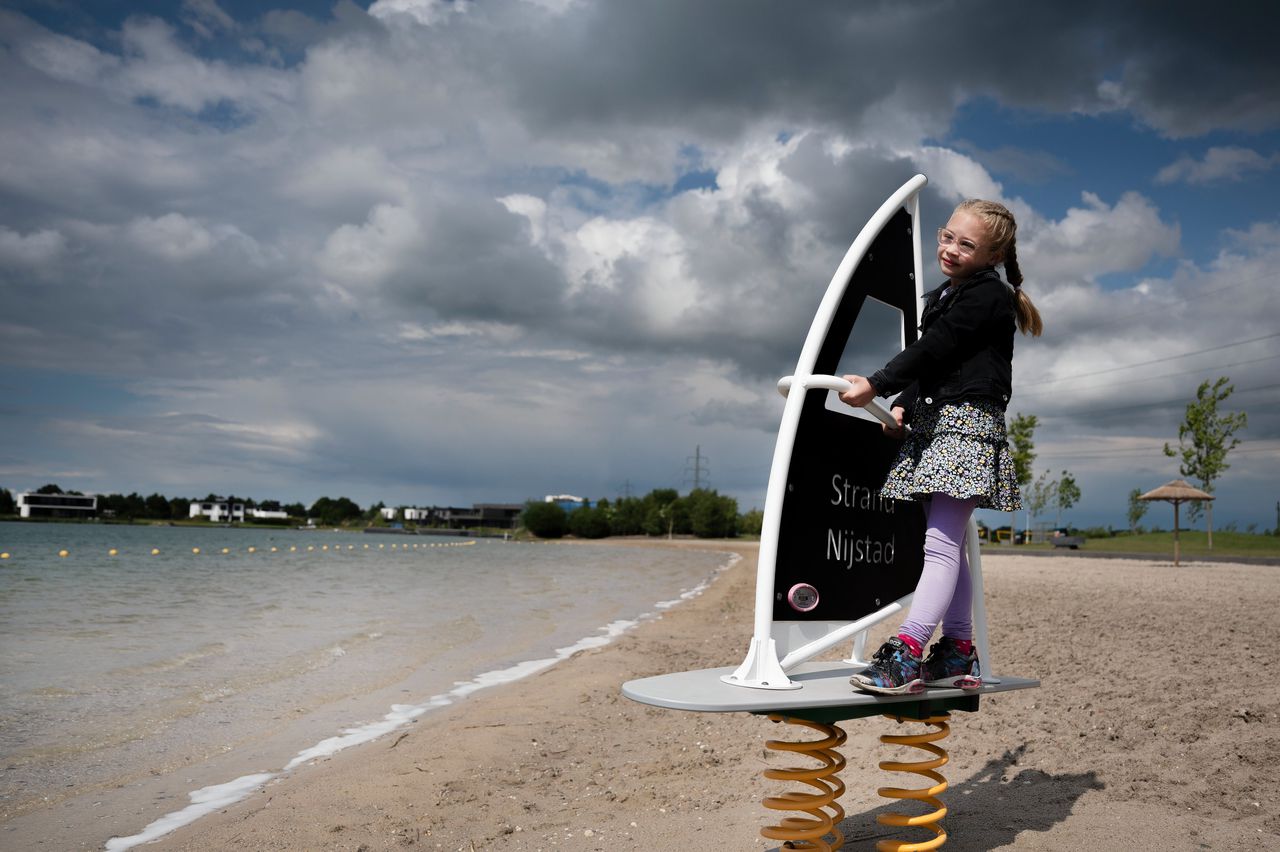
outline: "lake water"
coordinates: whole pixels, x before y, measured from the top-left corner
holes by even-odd
[[[704,587],[730,556],[706,551],[289,530],[6,523],[0,529],[0,620],[0,820],[15,838],[40,826],[54,808],[76,836],[100,826],[99,843],[111,850],[127,849],[209,812],[318,757],[381,736],[432,710],[481,689],[532,674],[583,648],[599,645]]]

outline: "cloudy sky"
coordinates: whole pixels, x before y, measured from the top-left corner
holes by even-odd
[[[1039,416],[1037,470],[1071,470],[1085,495],[1071,522],[1125,526],[1126,493],[1177,477],[1177,464],[1162,455],[1200,381],[1228,375],[1250,423],[1218,489],[1217,522],[1274,527],[1280,491],[1280,298],[1280,65],[1275,17],[1248,12],[1251,2],[828,2],[528,0],[149,1],[8,0],[0,14],[0,485],[17,491],[51,482],[84,491],[202,496],[210,491],[289,501],[344,495],[360,503],[465,504],[573,493],[595,498],[691,485],[698,451],[703,484],[761,507],[782,401],[772,386],[792,370],[815,307],[848,243],[887,194],[918,171],[931,180],[923,200],[928,233],[966,196],[1000,199],[1018,214],[1025,285],[1045,315],[1046,335],[1018,340],[1012,410]]]

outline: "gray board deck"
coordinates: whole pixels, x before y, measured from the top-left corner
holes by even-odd
[[[997,682],[984,683],[979,689],[967,691],[954,688],[930,688],[916,695],[882,696],[855,691],[848,680],[861,666],[841,661],[808,661],[787,673],[791,680],[801,685],[800,689],[777,690],[735,686],[722,681],[720,676],[734,674],[736,667],[696,670],[649,677],[626,682],[621,689],[625,696],[640,703],[671,709],[704,712],[748,712],[758,714],[774,713],[821,722],[832,722],[875,715],[893,714],[911,718],[920,718],[949,710],[976,711],[979,696],[1000,692],[1039,687],[1039,680],[1000,675]]]

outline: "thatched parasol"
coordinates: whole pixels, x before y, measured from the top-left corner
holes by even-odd
[[[1141,495],[1138,499],[1148,501],[1164,501],[1173,503],[1174,513],[1174,548],[1175,566],[1179,566],[1179,506],[1182,501],[1211,501],[1216,498],[1205,491],[1198,489],[1181,479],[1176,479],[1168,483]]]

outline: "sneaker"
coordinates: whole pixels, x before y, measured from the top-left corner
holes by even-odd
[[[954,639],[944,636],[930,648],[929,654],[923,663],[922,674],[924,685],[930,687],[956,687],[968,690],[980,688],[982,682],[980,666],[975,646],[967,655],[958,650]]]
[[[921,678],[922,664],[920,657],[914,654],[906,643],[900,638],[895,636],[889,640],[875,653],[871,664],[851,677],[850,682],[854,687],[864,691],[888,695],[916,694],[924,691],[925,686]]]

